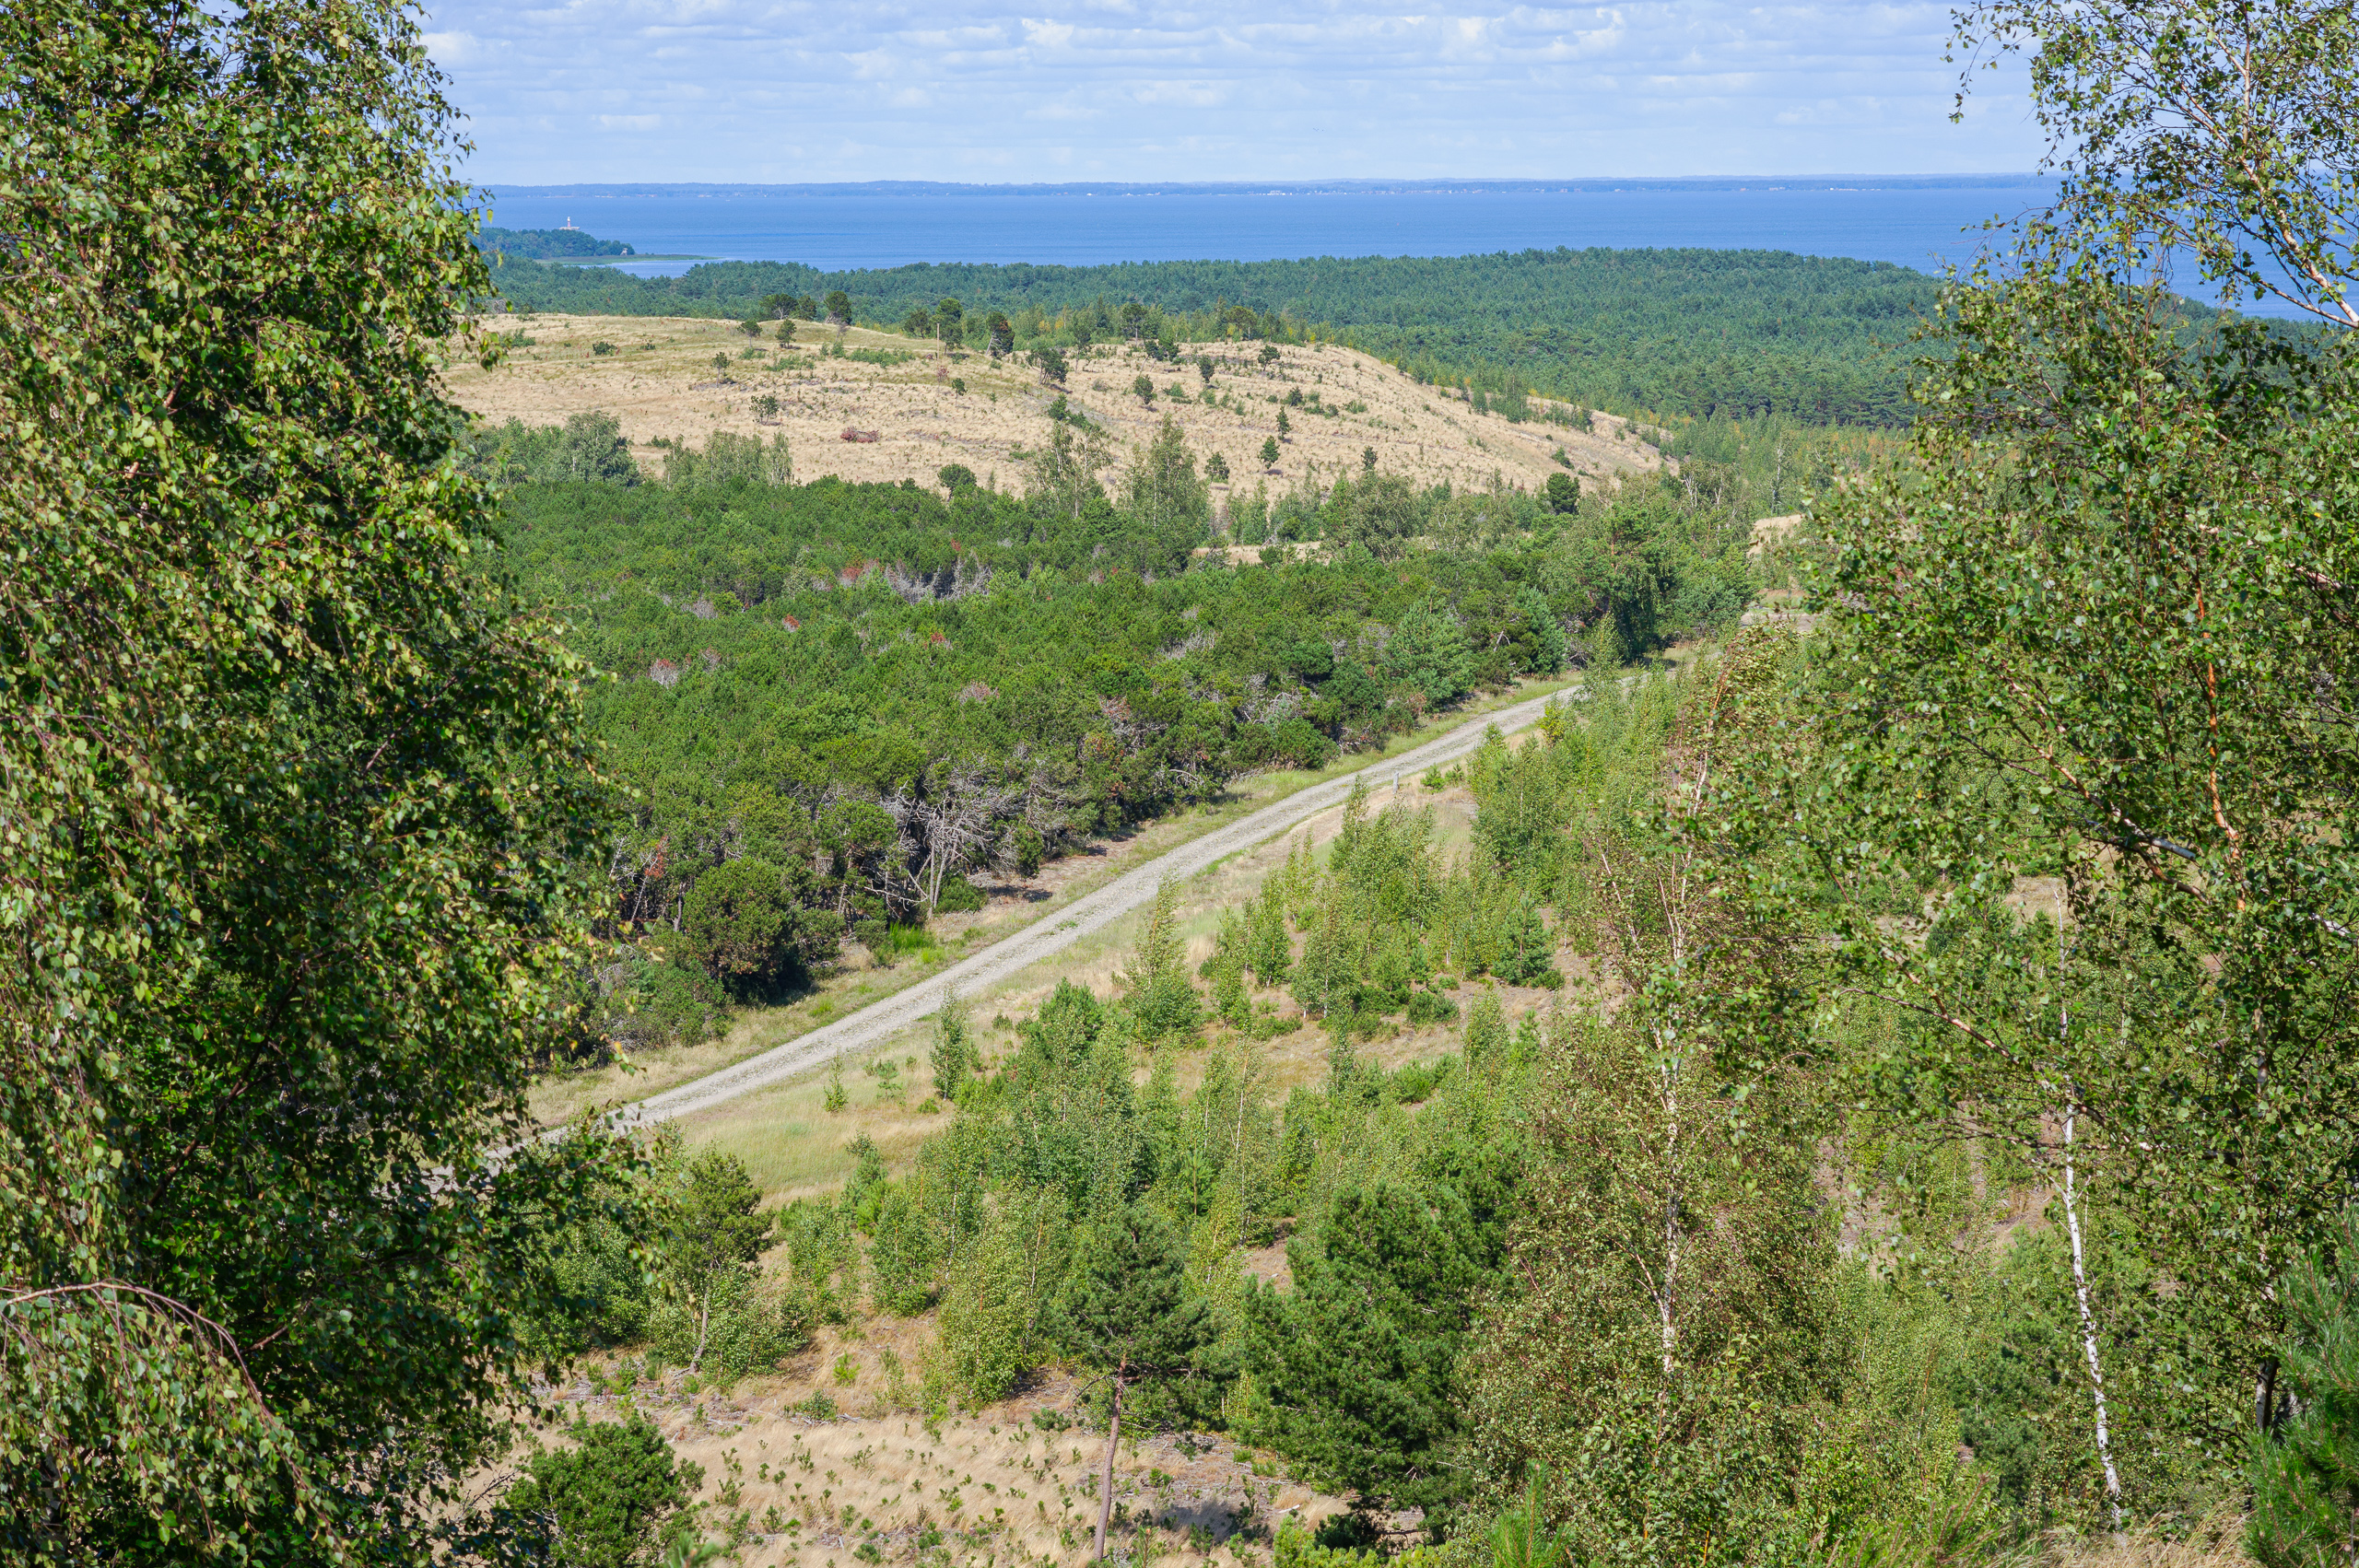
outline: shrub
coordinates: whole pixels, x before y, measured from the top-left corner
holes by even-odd
[[[596,357],[607,357],[616,352],[616,346],[613,342],[604,339],[593,341],[591,346],[592,354]]]
[[[945,879],[933,907],[936,912],[973,912],[984,907],[984,895],[965,876],[954,876]]]
[[[659,1430],[642,1415],[626,1423],[577,1422],[571,1430],[574,1447],[541,1454],[530,1463],[527,1475],[511,1486],[501,1506],[511,1515],[536,1518],[547,1533],[550,1561],[569,1568],[626,1568],[647,1560],[663,1524],[680,1512],[703,1480],[700,1466],[679,1464]]]
[[[693,953],[715,978],[734,986],[754,986],[775,976],[787,963],[792,952],[795,912],[786,895],[779,869],[763,860],[742,859],[713,867],[699,877],[686,900],[684,930]]]
[[[1036,1305],[1027,1288],[1027,1279],[1019,1225],[1003,1214],[986,1231],[950,1278],[943,1299],[933,1378],[976,1408],[1004,1398],[1038,1358],[1029,1327]]]
[[[617,949],[616,960],[590,977],[591,993],[585,1000],[584,1026],[604,1040],[628,1050],[674,1045],[693,1046],[717,1035],[728,1021],[729,1004],[724,989],[689,959],[683,942],[677,962],[664,945],[651,943]]]
[[[1283,721],[1274,728],[1274,739],[1280,755],[1296,767],[1310,771],[1325,766],[1334,754],[1333,743],[1305,719],[1297,716]],[[1285,556],[1273,545],[1265,551],[1265,555],[1274,552],[1280,560]]]

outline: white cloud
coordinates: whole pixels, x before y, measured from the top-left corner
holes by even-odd
[[[429,31],[422,34],[420,40],[428,53],[437,64],[446,69],[466,63],[477,53],[477,41],[472,34],[462,31]]]
[[[1405,14],[1335,0],[1188,0],[1153,9],[1124,0],[1053,0],[1048,12],[1023,16],[972,0],[898,0],[823,7],[808,0],[576,0],[556,6],[510,10],[487,0],[441,0],[426,41],[472,124],[475,177],[501,183],[749,180],[743,148],[796,146],[793,179],[939,178],[979,170],[996,179],[1203,179],[1922,171],[2030,168],[2038,148],[2010,76],[1989,77],[1966,126],[1951,125],[1946,6],[1936,0],[1630,0],[1591,5],[1506,4],[1461,14]]]

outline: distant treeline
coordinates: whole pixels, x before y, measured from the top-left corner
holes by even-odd
[[[1532,392],[1596,406],[1660,415],[1749,419],[1775,413],[1814,424],[1891,426],[1907,422],[1903,347],[1939,294],[1940,280],[1895,264],[1763,251],[1564,249],[1459,257],[1127,263],[1091,267],[942,263],[831,274],[794,263],[736,262],[699,264],[677,278],[646,278],[559,267],[510,264],[495,275],[517,309],[595,314],[750,317],[774,315],[845,294],[852,320],[896,326],[951,298],[963,307],[962,330],[970,346],[989,347],[992,315],[1004,317],[1018,349],[1111,336],[1329,338],[1373,352],[1424,380],[1493,392]]]
[[[624,256],[635,254],[634,248],[622,241],[599,240],[585,231],[572,228],[519,230],[487,227],[477,231],[475,240],[479,250],[511,257],[540,259],[575,257]]]

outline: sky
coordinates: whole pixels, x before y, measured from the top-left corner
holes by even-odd
[[[1704,0],[1548,8],[1455,0],[1460,8],[1407,14],[1339,0],[1205,0],[1154,7],[1126,0],[1017,0],[1031,11],[999,10],[985,0],[574,0],[549,6],[452,0],[429,9],[425,40],[476,149],[464,172],[483,185],[647,181],[792,182],[903,179],[986,182],[1990,172],[2033,170],[2041,151],[2015,69],[1980,76],[1963,124],[1950,122],[1957,69],[1945,64],[1946,4]]]

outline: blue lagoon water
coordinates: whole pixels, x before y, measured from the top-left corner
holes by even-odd
[[[1081,264],[1203,259],[1247,261],[1318,256],[1449,255],[1567,247],[1758,248],[1893,263],[1931,272],[1969,261],[1987,240],[1979,226],[2045,206],[2053,187],[2027,178],[2016,182],[1860,184],[1668,186],[1322,192],[1299,189],[1271,192],[975,187],[886,192],[867,188],[726,188],[707,192],[623,188],[494,189],[491,223],[522,229],[574,225],[646,252],[804,263],[830,272],[939,261]],[[690,262],[623,263],[641,275],[677,275]]]

